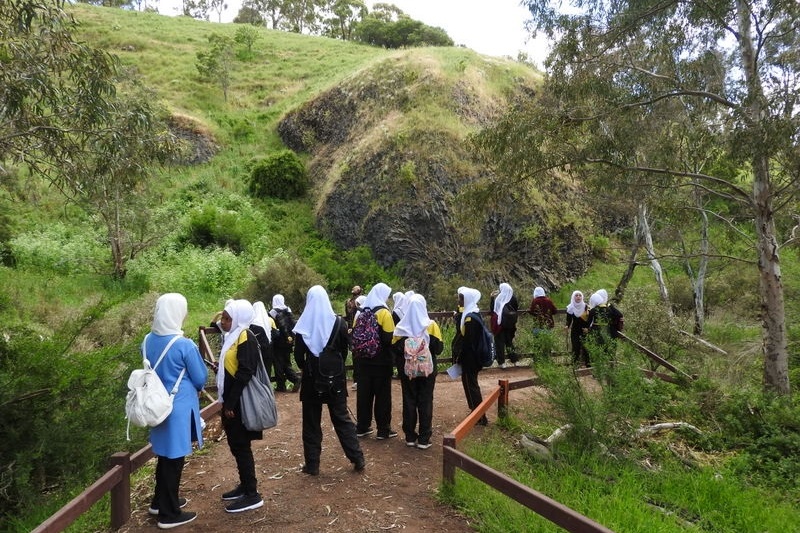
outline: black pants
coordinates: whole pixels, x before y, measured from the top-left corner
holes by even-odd
[[[419,377],[411,380],[403,373],[401,373],[401,385],[403,402],[402,407],[403,422],[402,426],[406,442],[412,442],[429,443],[432,433],[433,399],[436,377],[435,373],[427,377]],[[419,422],[419,431],[417,431],[417,422]]]
[[[478,380],[479,369],[462,369],[462,373],[461,378],[463,387],[467,401],[468,406],[472,412],[474,410],[482,403],[482,396]],[[484,415],[481,419],[481,423],[486,423],[486,416]]]
[[[281,348],[275,347],[273,351],[274,357],[276,390],[285,392],[287,380],[296,386],[299,382],[299,377],[292,367],[290,358],[291,354],[291,348]]]
[[[302,436],[305,464],[309,470],[315,470],[319,468],[323,436],[321,426],[322,407],[323,402],[305,398],[302,402]],[[354,464],[364,458],[356,434],[356,428],[347,410],[346,396],[342,394],[332,399],[327,403],[330,419],[342,448],[348,460]]]
[[[505,364],[507,354],[511,362],[516,363],[518,359],[513,343],[516,332],[516,328],[510,329],[503,328],[498,334],[494,335],[496,352],[496,358],[499,365]]]
[[[257,493],[257,480],[255,472],[255,466],[251,443],[253,432],[249,432],[243,425],[238,411],[236,417],[231,419],[222,417],[223,424],[227,437],[229,448],[236,462],[241,486],[246,494],[250,495]]]
[[[370,428],[374,414],[378,435],[387,435],[391,429],[391,418],[392,400],[391,396],[392,366],[378,367],[366,367],[362,365],[359,369],[357,396],[357,432],[361,433]]]
[[[158,508],[159,512],[159,518],[163,518],[168,519],[177,517],[181,512],[178,499],[179,497],[179,488],[185,457],[181,457],[172,459],[158,455],[155,476],[155,491],[153,501],[153,506]]]

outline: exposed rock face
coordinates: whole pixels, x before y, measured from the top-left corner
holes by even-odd
[[[189,117],[181,115],[173,115],[168,122],[169,129],[180,141],[183,146],[179,160],[175,163],[186,165],[195,165],[207,162],[219,151],[219,147],[210,133],[199,124]]]
[[[537,211],[536,206],[525,201],[508,202],[503,190],[492,196],[492,210],[468,194],[473,184],[494,176],[472,158],[465,135],[486,124],[504,108],[506,96],[493,95],[486,87],[473,85],[477,76],[466,73],[461,80],[449,81],[428,58],[422,62],[400,57],[382,63],[331,89],[285,117],[278,129],[281,139],[295,151],[312,153],[309,169],[316,193],[318,223],[324,234],[344,249],[367,244],[382,266],[402,265],[405,276],[420,290],[425,290],[435,278],[448,277],[494,283],[500,280],[517,280],[554,287],[584,272],[588,264],[588,250],[576,225]],[[532,91],[530,86],[522,85],[511,97]],[[567,203],[570,197],[560,196]]]

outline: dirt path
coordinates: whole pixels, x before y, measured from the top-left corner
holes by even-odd
[[[206,448],[188,458],[183,474],[181,495],[190,500],[186,509],[199,513],[196,520],[178,531],[239,532],[283,531],[298,532],[374,532],[398,530],[444,532],[474,532],[467,519],[451,508],[438,503],[434,497],[441,479],[442,461],[442,436],[453,429],[468,413],[461,384],[443,373],[438,376],[435,394],[433,447],[427,450],[406,447],[401,430],[401,394],[399,381],[393,380],[393,428],[401,434],[396,438],[380,441],[371,436],[360,440],[367,462],[366,470],[356,473],[344,455],[324,411],[323,416],[323,448],[319,476],[311,477],[299,472],[303,461],[301,435],[300,404],[297,395],[284,393],[277,396],[280,420],[278,427],[265,432],[264,440],[253,442],[260,491],[264,499],[264,506],[257,510],[236,514],[226,513],[220,495],[234,487],[238,480],[235,465],[216,421],[209,424]],[[150,481],[134,488],[132,519],[120,532],[131,533],[155,530],[157,521],[146,513],[153,486]],[[481,372],[480,381],[484,393],[495,386],[499,378],[522,379],[532,376],[530,368],[521,367],[507,370],[491,369]],[[355,413],[355,392],[351,391],[348,401],[351,411]],[[532,388],[513,392],[512,402],[521,399],[520,395]],[[496,419],[496,408],[489,412],[490,423]],[[474,431],[479,432],[484,430],[479,426]]]

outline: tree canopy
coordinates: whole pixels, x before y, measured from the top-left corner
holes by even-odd
[[[80,43],[71,35],[76,23],[62,8],[60,2],[38,2],[34,0],[8,0],[0,4],[0,145],[0,165],[27,168],[32,174],[45,178],[60,191],[64,197],[105,222],[116,276],[124,276],[125,260],[135,255],[137,245],[125,230],[125,225],[139,209],[128,209],[135,198],[141,199],[146,176],[151,164],[167,161],[174,149],[174,139],[164,124],[160,109],[150,103],[154,100],[129,73],[122,71],[115,56]]]
[[[493,159],[500,174],[537,180],[555,171],[572,170],[586,179],[609,180],[639,189],[648,201],[658,202],[653,191],[698,190],[742,214],[734,220],[708,205],[699,208],[716,220],[736,224],[741,235],[752,235],[750,262],[757,265],[762,306],[765,388],[783,393],[789,393],[787,339],[779,254],[782,240],[788,237],[787,210],[795,210],[800,172],[800,153],[797,149],[798,115],[795,107],[798,92],[800,4],[794,1],[719,0],[708,2],[650,0],[635,2],[574,1],[569,12],[560,10],[561,4],[545,0],[524,0],[532,15],[529,27],[555,38],[554,49],[546,62],[547,76],[540,95],[521,104],[492,130],[479,137],[476,143]]]

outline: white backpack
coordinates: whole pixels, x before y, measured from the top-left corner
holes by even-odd
[[[130,440],[129,430],[131,424],[140,427],[155,427],[164,421],[172,411],[174,396],[177,392],[186,369],[182,370],[172,390],[168,393],[155,370],[179,335],[175,335],[168,343],[152,368],[145,354],[145,348],[146,337],[142,344],[143,368],[132,371],[128,381],[129,391],[127,395],[125,408],[128,421],[127,432],[127,440]]]

